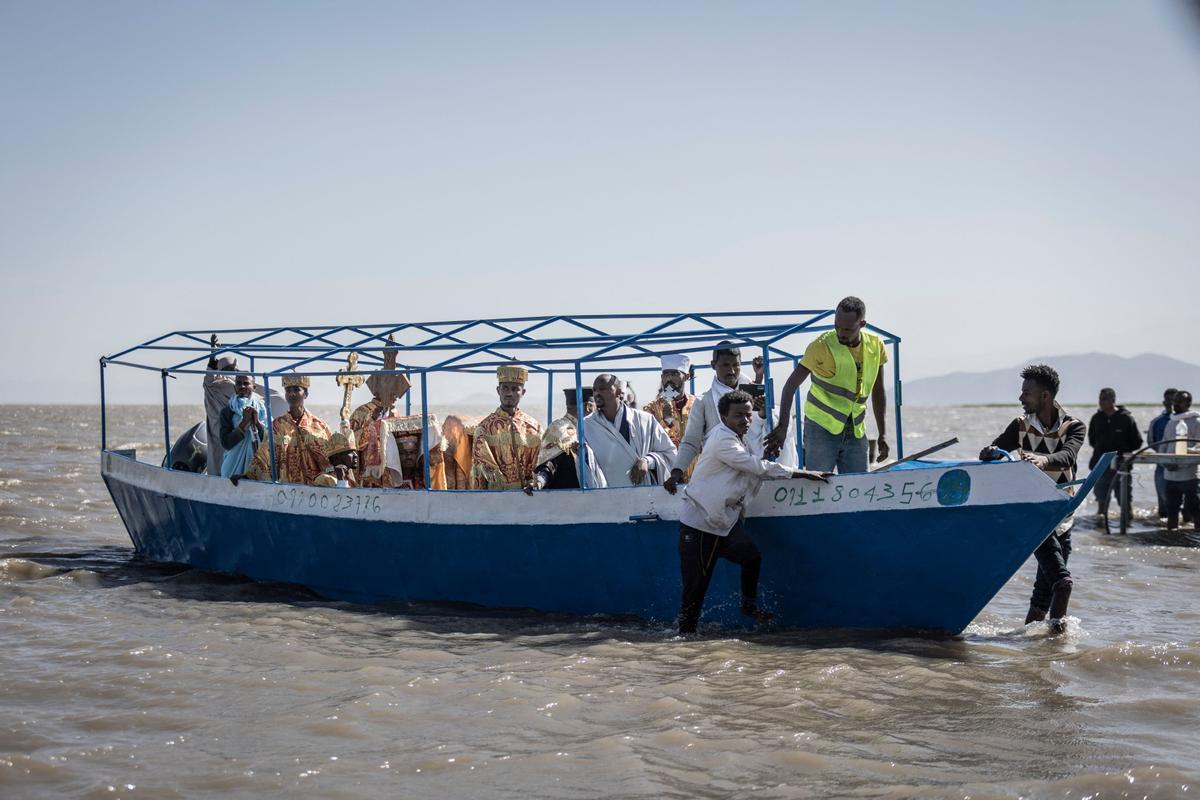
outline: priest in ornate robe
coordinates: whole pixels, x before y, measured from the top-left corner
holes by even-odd
[[[329,469],[330,463],[327,455],[332,432],[325,423],[308,412],[305,407],[310,379],[306,376],[287,375],[282,380],[285,398],[289,407],[288,413],[272,419],[272,432],[279,483],[313,484],[319,475]],[[259,446],[246,477],[256,480],[271,481],[270,443],[272,437],[266,437]]]
[[[397,457],[393,451],[391,471],[387,465],[388,447],[384,435],[385,421],[403,419],[396,415],[395,403],[411,388],[409,382],[403,374],[381,374],[375,373],[366,378],[366,385],[372,394],[372,399],[355,409],[349,419],[350,429],[355,438],[360,458],[360,484],[365,488],[398,488]],[[383,370],[396,370],[396,349],[387,348],[384,352]]]
[[[593,393],[597,410],[584,420],[585,441],[592,449],[609,487],[640,485],[659,485],[669,476],[671,465],[676,456],[676,448],[664,429],[651,414],[626,406],[623,395],[623,383],[615,375],[601,374],[593,382]]]
[[[691,366],[689,357],[682,354],[672,354],[661,357],[662,370],[660,380],[660,390],[655,400],[645,406],[643,410],[655,417],[666,431],[673,444],[678,447],[686,429],[688,418],[694,403],[698,398],[685,390],[685,383],[690,373]]]
[[[357,449],[352,433],[334,432],[330,440],[327,452],[331,467],[314,481],[315,485],[330,488],[355,488],[359,486],[357,475],[360,463]]]
[[[384,456],[388,486],[401,489],[426,489],[424,462],[424,448],[422,444],[423,424],[421,414],[383,419],[379,422],[385,447]],[[429,488],[436,490],[446,490],[444,445],[436,416],[430,413],[428,421],[429,441]]]
[[[493,490],[522,489],[533,474],[541,442],[541,431],[539,423],[519,409],[519,404],[524,395],[528,372],[526,368],[518,365],[505,365],[497,368],[499,408],[482,420],[475,430],[472,454],[472,488]]]

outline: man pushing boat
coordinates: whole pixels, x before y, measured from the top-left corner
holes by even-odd
[[[770,621],[771,615],[758,607],[757,592],[762,559],[759,550],[744,530],[745,503],[755,495],[763,480],[769,478],[798,478],[826,482],[826,475],[805,470],[795,470],[778,463],[761,459],[749,452],[745,439],[755,413],[750,395],[736,389],[723,394],[717,402],[721,423],[710,431],[704,442],[691,479],[683,490],[684,503],[681,509],[679,549],[682,584],[682,601],[678,625],[681,634],[695,633],[716,559],[723,558],[741,566],[741,608],[743,613],[760,621]],[[674,495],[673,484],[665,488]]]

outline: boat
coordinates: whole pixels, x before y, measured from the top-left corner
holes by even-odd
[[[206,331],[176,331],[101,359],[101,473],[137,552],[146,558],[262,580],[300,584],[329,599],[368,603],[403,600],[590,615],[633,615],[655,623],[673,621],[679,605],[678,520],[682,499],[656,486],[589,488],[545,492],[345,489],[228,479],[138,461],[135,452],[107,447],[106,372],[116,367],[162,372],[165,447],[171,449],[167,379],[177,375],[201,375],[210,353]],[[759,599],[781,628],[913,629],[958,634],[977,616],[1047,535],[1072,514],[1109,462],[1107,455],[1086,479],[1062,487],[1027,462],[906,460],[874,472],[833,476],[827,485],[798,480],[767,481],[748,507],[746,529],[764,554]],[[579,392],[585,372],[657,372],[661,353],[706,354],[723,341],[764,356],[768,408],[773,394],[772,366],[791,368],[810,336],[831,328],[832,309],[796,311],[538,317],[331,327],[302,326],[217,332],[237,339],[220,350],[246,356],[264,388],[291,372],[335,379],[349,353],[361,354],[366,371],[404,373],[419,390],[421,420],[429,425],[428,377],[438,372],[492,374],[498,364],[521,363],[547,380],[547,418],[554,418],[554,377],[565,373]],[[751,624],[740,614],[737,567],[720,563],[710,588],[702,624],[739,627]],[[897,456],[904,459],[899,337],[870,325],[891,349]],[[381,369],[388,348],[401,352],[394,371]],[[801,418],[792,425],[802,452]]]

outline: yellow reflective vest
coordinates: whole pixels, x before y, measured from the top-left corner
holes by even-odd
[[[882,338],[865,330],[861,331],[862,347],[862,392],[858,394],[858,368],[849,348],[839,342],[835,330],[826,332],[820,337],[833,357],[836,371],[832,379],[826,380],[813,373],[811,386],[804,406],[806,418],[812,420],[832,434],[841,436],[848,420],[852,422],[855,439],[865,436],[866,404],[871,395],[883,357],[884,345]]]

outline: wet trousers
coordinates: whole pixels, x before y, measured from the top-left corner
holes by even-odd
[[[723,537],[701,531],[684,524],[680,525],[679,549],[682,586],[682,600],[679,622],[679,633],[692,633],[696,631],[704,600],[717,560],[722,558],[741,566],[741,591],[743,607],[755,606],[761,565],[761,553],[745,532],[740,519],[727,536]]]
[[[1051,602],[1053,585],[1065,578],[1070,578],[1071,574],[1067,568],[1067,561],[1071,552],[1071,541],[1070,532],[1060,536],[1052,533],[1035,551],[1034,555],[1038,565],[1031,601],[1031,608],[1035,608],[1043,612],[1048,612]]]
[[[1110,469],[1106,470],[1097,481],[1093,490],[1093,494],[1098,504],[1098,513],[1106,516],[1110,502],[1114,497],[1120,505],[1119,483],[1117,471],[1110,465]]]
[[[1200,496],[1197,491],[1200,487],[1200,480],[1192,479],[1183,481],[1165,481],[1167,502],[1166,511],[1168,529],[1176,529],[1179,524],[1179,513],[1182,505],[1185,523],[1189,517],[1195,525],[1200,526]]]

